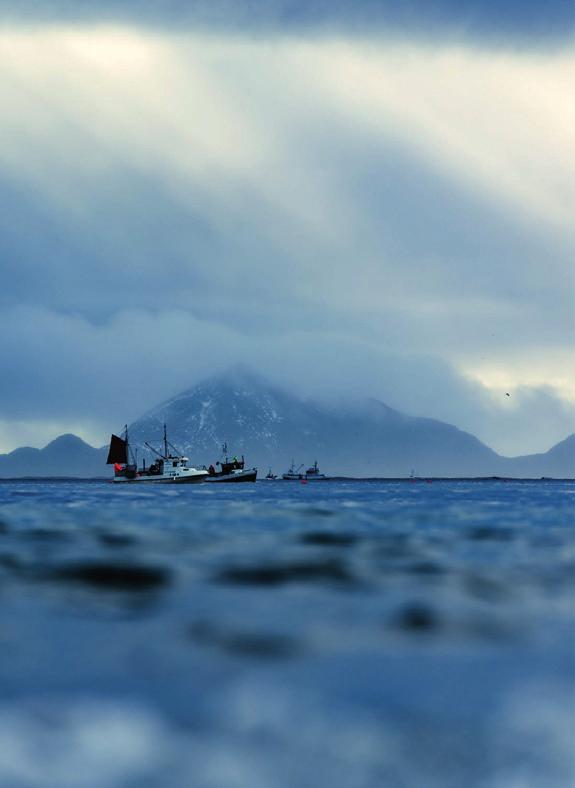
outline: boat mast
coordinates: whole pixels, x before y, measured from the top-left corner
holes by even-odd
[[[167,434],[166,423],[164,423],[164,455],[167,460],[168,457],[168,447]]]
[[[126,458],[127,464],[130,464],[130,451],[129,440],[128,427],[126,423],[125,428],[125,432],[126,454]],[[133,457],[132,455],[132,459],[133,461]]]

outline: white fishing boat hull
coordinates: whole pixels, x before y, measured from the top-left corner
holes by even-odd
[[[165,474],[152,475],[137,473],[132,477],[124,475],[115,475],[112,482],[123,484],[143,483],[166,484],[194,484],[203,482],[208,476],[208,472],[204,470],[192,468],[175,469],[180,472],[172,472]]]

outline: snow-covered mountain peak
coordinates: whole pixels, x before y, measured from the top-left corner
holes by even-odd
[[[315,459],[327,474],[408,476],[414,468],[419,475],[492,475],[508,473],[507,462],[475,438],[448,424],[429,419],[413,418],[397,411],[376,400],[329,407],[299,398],[279,388],[244,367],[236,368],[203,381],[172,398],[139,419],[130,428],[131,440],[141,446],[147,441],[160,447],[165,422],[170,442],[197,463],[205,465],[220,459],[222,444],[227,444],[230,454],[244,454],[247,463],[263,469],[271,467],[279,474],[288,468],[293,457],[296,463],[311,464]],[[527,473],[531,466],[528,460],[522,473]]]

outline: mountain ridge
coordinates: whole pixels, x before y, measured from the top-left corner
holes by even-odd
[[[256,465],[264,474],[269,466],[281,475],[293,459],[307,465],[316,460],[327,475],[367,477],[401,477],[411,475],[445,477],[495,476],[542,477],[575,477],[575,433],[553,446],[548,452],[511,458],[500,455],[471,434],[452,425],[435,419],[408,416],[373,398],[335,407],[296,397],[249,370],[236,367],[230,371],[208,378],[152,408],[130,425],[130,442],[139,448],[139,459],[151,457],[144,447],[145,440],[160,447],[163,434],[163,423],[167,423],[169,441],[198,465],[208,464],[220,458],[222,444],[227,443],[231,454],[244,454],[247,465]],[[68,434],[51,441],[44,449],[20,448],[0,457],[0,477],[19,476],[109,476],[109,470],[105,467],[106,448],[94,449],[75,435]]]

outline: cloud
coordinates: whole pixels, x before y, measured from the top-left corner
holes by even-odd
[[[268,39],[218,35],[153,33],[134,27],[52,27],[38,29],[6,28],[0,35],[0,99],[7,115],[0,132],[0,268],[6,285],[0,294],[6,341],[0,360],[7,381],[0,404],[4,418],[81,422],[113,426],[202,377],[241,359],[297,389],[326,397],[335,389],[349,396],[365,392],[408,412],[445,418],[508,451],[544,448],[573,428],[563,401],[574,394],[563,363],[573,338],[572,283],[575,138],[570,84],[575,76],[575,55],[567,47],[544,53],[462,45],[293,36]],[[528,440],[522,419],[536,416],[542,431]],[[514,409],[498,404],[502,386],[514,389]],[[509,381],[496,376],[508,368]]]
[[[0,12],[11,22],[58,22],[93,23],[99,21],[110,23],[119,22],[175,29],[189,27],[228,32],[232,31],[253,34],[321,32],[371,33],[375,30],[396,33],[401,32],[424,37],[451,34],[460,36],[464,33],[485,40],[486,36],[541,43],[546,41],[568,37],[575,27],[571,0],[552,0],[544,4],[534,0],[503,0],[496,4],[488,0],[466,0],[465,4],[452,0],[406,0],[400,3],[381,0],[270,0],[82,0],[37,0],[25,3],[16,3],[12,0],[0,0]]]

